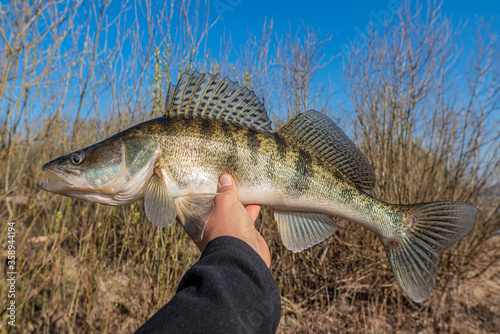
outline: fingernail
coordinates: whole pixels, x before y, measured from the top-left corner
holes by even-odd
[[[225,187],[232,186],[232,180],[230,176],[225,174],[221,176],[219,182],[221,187]]]

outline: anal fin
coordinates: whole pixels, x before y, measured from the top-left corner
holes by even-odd
[[[286,212],[275,210],[274,213],[274,217],[277,223],[279,233],[286,248],[294,252],[299,252],[323,241],[333,234],[337,229],[336,223],[329,217],[325,215],[316,213],[294,212]]]
[[[206,194],[197,194],[180,196],[175,199],[175,204],[177,211],[177,216],[190,238],[197,242],[201,241],[206,224],[213,210],[215,193],[208,193]]]

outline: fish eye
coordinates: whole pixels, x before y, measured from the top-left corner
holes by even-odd
[[[76,152],[72,154],[70,158],[71,162],[75,165],[78,165],[83,162],[84,158],[84,155],[85,154]]]

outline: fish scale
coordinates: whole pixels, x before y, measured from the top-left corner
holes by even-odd
[[[252,91],[219,76],[195,72],[182,75],[177,85],[169,84],[164,116],[137,125],[96,144],[58,158],[43,165],[49,179],[42,184],[43,190],[110,205],[125,205],[144,198],[146,217],[156,226],[169,227],[178,219],[192,239],[198,241],[202,239],[204,229],[212,211],[219,175],[230,172],[235,179],[240,201],[244,204],[262,204],[274,208],[274,216],[283,244],[291,251],[298,252],[322,242],[333,234],[337,228],[332,216],[348,219],[374,232],[382,242],[398,282],[405,293],[414,301],[421,302],[427,299],[435,283],[438,271],[438,255],[470,232],[475,224],[477,209],[469,203],[448,201],[404,205],[387,203],[365,193],[375,186],[375,174],[366,157],[334,122],[325,115],[312,109],[300,114],[274,133],[265,108]]]

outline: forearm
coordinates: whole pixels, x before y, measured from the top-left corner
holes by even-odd
[[[243,332],[274,333],[279,323],[281,311],[279,290],[271,273],[262,259],[247,243],[232,237],[219,237],[210,242],[197,263],[184,276],[179,286],[177,293],[168,304],[161,309],[139,329],[138,333],[164,332],[201,332],[234,333]]]

